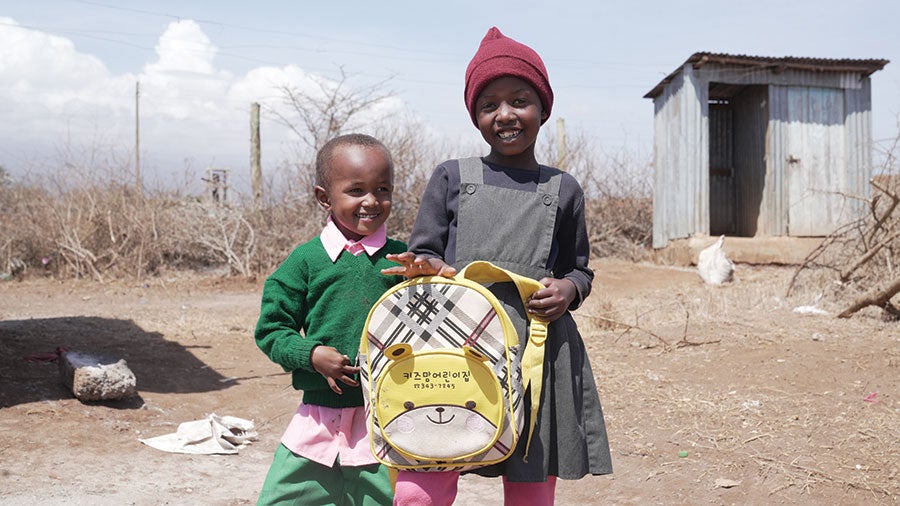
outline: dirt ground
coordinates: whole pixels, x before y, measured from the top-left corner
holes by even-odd
[[[817,292],[809,288],[786,300],[784,294],[792,269],[739,264],[735,282],[720,288],[706,287],[692,269],[599,260],[594,293],[576,314],[589,351],[607,420],[615,470],[612,475],[558,483],[557,504],[684,505],[729,505],[810,504],[847,505],[900,503],[900,404],[900,324],[880,322],[877,312],[863,312],[848,320],[793,310],[816,304]],[[174,274],[140,283],[103,284],[34,278],[0,284],[0,432],[0,504],[180,505],[184,504],[237,505],[254,504],[278,440],[299,400],[287,377],[256,348],[251,335],[258,312],[261,282]],[[61,384],[56,363],[24,359],[60,348],[124,357],[137,378],[138,397],[122,402],[82,403]],[[203,418],[211,412],[254,420],[260,439],[235,455],[203,456],[167,453],[142,444],[139,439],[175,432],[179,423]],[[502,495],[498,480],[463,477],[457,505],[500,504]],[[820,301],[816,307],[835,315],[837,308]]]

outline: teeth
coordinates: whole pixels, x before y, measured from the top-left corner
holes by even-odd
[[[512,131],[504,131],[499,133],[499,137],[503,139],[509,139],[518,135],[521,131],[519,130],[514,130]]]

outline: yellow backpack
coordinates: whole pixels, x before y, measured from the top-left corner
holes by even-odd
[[[528,431],[529,445],[539,407],[547,323],[530,317],[527,344],[520,339],[502,305],[483,284],[514,282],[523,303],[543,286],[535,280],[518,275],[487,262],[478,261],[468,265],[452,278],[428,276],[409,279],[388,290],[371,309],[361,340],[360,349],[361,382],[368,412],[368,426],[373,453],[380,462],[393,468],[423,471],[467,470],[503,461],[513,452],[524,427],[524,392],[530,391],[531,413]]]

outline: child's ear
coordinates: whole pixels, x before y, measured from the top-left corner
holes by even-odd
[[[547,112],[546,111],[542,109],[541,114],[541,121],[542,123],[546,121],[547,120],[549,116]]]
[[[325,211],[330,212],[331,205],[328,192],[321,186],[315,186],[314,189],[316,200],[319,206]]]

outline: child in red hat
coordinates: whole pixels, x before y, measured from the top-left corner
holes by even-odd
[[[544,63],[533,49],[506,36],[494,27],[487,32],[466,71],[464,97],[471,119],[491,149],[488,155],[480,159],[450,160],[438,165],[423,196],[407,252],[386,257],[402,265],[382,271],[387,274],[451,276],[471,261],[484,260],[538,280],[545,286],[526,303],[526,310],[550,323],[544,367],[544,384],[534,433],[525,459],[527,438],[521,438],[513,455],[502,463],[472,471],[485,476],[503,476],[505,505],[551,505],[554,500],[556,479],[578,479],[588,474],[599,475],[612,473],[611,459],[600,401],[584,343],[570,312],[580,306],[591,290],[593,272],[588,266],[590,249],[584,216],[584,194],[578,182],[568,173],[537,163],[534,146],[541,126],[549,118],[554,98]],[[456,496],[459,473],[400,471],[396,483],[394,505],[451,505]],[[526,325],[524,315],[511,314],[520,330]]]

